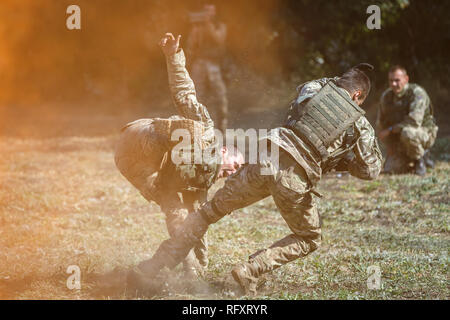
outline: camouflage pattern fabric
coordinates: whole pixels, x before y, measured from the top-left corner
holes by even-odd
[[[190,212],[192,212],[199,209],[199,205],[205,201],[207,196],[207,192],[182,192],[182,199],[176,194],[170,194],[170,190],[166,190],[167,196],[161,205],[161,209],[166,215],[166,223],[169,235],[169,236],[173,237],[176,233]],[[185,270],[192,268],[197,272],[207,267],[208,263],[208,259],[207,238],[205,234],[195,245],[186,257],[183,264]]]
[[[428,95],[424,89],[416,84],[408,83],[401,93],[397,95],[389,88],[382,94],[377,115],[377,127],[379,131],[386,129],[390,127],[400,129],[400,134],[393,134],[384,141],[388,151],[384,170],[387,172],[403,173],[409,162],[420,159],[434,144],[438,131],[432,111],[431,101]]]
[[[193,183],[198,179],[200,184],[204,184],[205,177],[198,175],[199,171],[182,165],[176,170],[177,166],[161,166],[171,144],[167,135],[161,135],[161,131],[155,130],[155,119],[142,119],[125,126],[116,148],[115,157],[116,166],[122,174],[133,186],[137,188],[145,199],[156,202],[165,214],[167,227],[170,236],[174,235],[175,230],[179,227],[186,217],[189,211],[195,210],[200,202],[206,200],[207,189],[199,189],[195,192],[189,192],[184,176],[189,175]],[[185,269],[192,268],[193,265],[199,265],[203,268],[207,266],[207,241],[205,236],[200,240],[184,262]],[[160,181],[170,181],[171,183],[167,185],[160,183]],[[207,180],[214,176],[209,174]]]
[[[253,277],[257,277],[263,273],[268,272],[313,251],[320,245],[321,233],[320,218],[316,205],[314,186],[321,176],[321,163],[314,160],[307,145],[290,130],[285,128],[277,128],[274,133],[266,137],[281,147],[278,164],[270,160],[261,161],[257,164],[251,164],[243,167],[227,179],[223,188],[217,191],[212,200],[204,203],[200,209],[188,216],[175,236],[163,242],[153,257],[140,265],[141,270],[149,274],[154,274],[165,266],[174,267],[187,255],[191,247],[197,243],[208,229],[208,225],[217,221],[234,210],[248,206],[268,196],[272,196],[282,216],[292,233],[270,246],[257,252],[250,257],[250,262],[247,266],[250,270]],[[356,132],[358,136],[356,144],[351,147],[354,157],[348,162],[348,170],[352,175],[364,179],[375,179],[381,171],[382,157],[372,127],[363,115],[355,123]],[[319,80],[303,85],[308,93],[315,93],[327,82]],[[342,146],[346,132],[328,147],[330,153]],[[260,173],[264,170],[264,175]]]
[[[251,259],[259,273],[268,272],[282,265],[312,252],[319,246],[321,237],[320,218],[316,205],[316,200],[311,191],[305,171],[286,153],[281,151],[278,165],[269,160],[256,164],[248,165],[240,169],[233,175],[226,180],[224,187],[217,192],[211,201],[204,203],[198,211],[189,215],[174,237],[164,241],[151,259],[141,264],[141,270],[148,273],[155,272],[164,266],[175,267],[186,255],[189,251],[190,247],[196,244],[206,232],[209,224],[216,222],[226,215],[237,209],[245,207],[271,195],[292,233],[269,247],[259,251],[253,255]],[[271,174],[260,175],[262,169],[270,170]]]
[[[406,150],[406,154],[410,159],[417,160],[423,157],[426,151],[431,148],[434,144],[437,134],[437,126],[431,127],[433,128],[421,127],[406,126],[402,128],[400,136],[400,141]]]
[[[169,78],[169,84],[173,100],[179,115],[168,119],[139,119],[128,124],[123,128],[116,146],[115,161],[117,167],[124,177],[149,201],[155,201],[166,215],[166,222],[169,235],[172,236],[186,218],[189,212],[197,209],[200,203],[206,200],[207,190],[214,181],[220,166],[221,157],[212,158],[210,162],[196,165],[192,164],[173,164],[170,159],[170,153],[175,144],[170,138],[173,129],[185,128],[192,132],[201,132],[193,137],[193,143],[197,143],[202,149],[215,148],[214,131],[214,125],[205,106],[199,103],[196,96],[194,85],[185,67],[185,54],[181,51],[166,59]],[[185,266],[199,265],[206,268],[208,262],[206,236],[203,236],[196,244],[185,260]],[[194,130],[200,126],[202,130]]]
[[[351,100],[349,95],[343,92],[342,88],[337,87],[333,80],[324,85],[314,96],[300,104],[294,103],[291,107],[284,125],[285,127],[291,129],[304,142],[309,143],[309,145],[319,158],[318,161],[325,162],[330,155],[327,149],[335,140],[348,130],[353,131],[353,123],[366,113],[355,103]],[[355,142],[350,138],[347,145],[351,145]],[[348,131],[350,136],[355,136]]]
[[[115,149],[115,162],[117,167],[124,177],[138,189],[144,197],[149,201],[153,200],[152,189],[153,191],[153,182],[156,177],[155,173],[160,169],[161,163],[168,148],[169,142],[169,137],[158,134],[153,125],[153,119],[141,119],[128,124],[123,128]]]
[[[377,176],[381,167],[382,155],[378,145],[374,129],[365,117],[361,116],[354,124],[355,132],[357,136],[357,143],[352,149],[355,155],[348,165],[348,171],[353,175],[361,179],[370,180]],[[308,177],[310,184],[315,185],[321,179],[324,167],[324,164],[314,157],[314,152],[311,147],[296,135],[291,129],[280,127],[271,130],[267,138],[268,139],[290,154],[300,166],[304,168]],[[323,78],[305,83],[297,88],[298,96],[291,105],[296,101],[300,101],[300,106],[313,96],[330,80],[337,80],[337,78]],[[327,149],[328,153],[332,154],[342,147],[346,139],[347,132],[343,132]],[[343,94],[349,95],[346,90],[340,88]]]

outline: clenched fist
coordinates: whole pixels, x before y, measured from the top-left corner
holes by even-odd
[[[172,33],[166,33],[164,37],[160,40],[159,44],[163,52],[166,56],[170,56],[174,54],[178,51],[180,43],[181,35],[178,35],[176,40]]]

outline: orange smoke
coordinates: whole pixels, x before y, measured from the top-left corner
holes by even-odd
[[[105,0],[100,1],[78,0],[1,0],[0,5],[0,107],[23,104],[39,108],[51,101],[68,105],[81,105],[89,100],[99,104],[111,105],[134,101],[147,104],[167,92],[164,58],[156,44],[164,32],[180,33],[186,41],[190,25],[187,16],[188,10],[197,10],[202,6],[202,1],[148,0],[119,1]],[[224,2],[215,1],[219,16],[228,26],[228,51],[238,63],[261,72],[270,72],[278,67],[278,55],[274,43],[278,35],[271,25],[270,17],[277,5],[277,1],[243,1],[231,0]],[[81,30],[66,30],[66,7],[75,3],[81,7]]]

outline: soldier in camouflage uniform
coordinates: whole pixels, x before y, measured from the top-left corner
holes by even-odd
[[[292,233],[268,247],[258,251],[249,257],[249,261],[233,268],[232,275],[247,294],[255,294],[258,277],[300,257],[304,257],[318,248],[321,241],[321,225],[316,203],[318,193],[314,189],[323,174],[338,166],[345,169],[352,175],[362,179],[375,179],[381,170],[382,156],[378,146],[374,131],[360,107],[370,90],[370,81],[363,70],[372,67],[366,64],[362,64],[347,71],[342,77],[330,79],[326,78],[305,83],[298,88],[298,98],[293,101],[284,126],[272,130],[267,139],[280,148],[279,161],[266,160],[240,168],[236,173],[227,179],[223,188],[217,191],[212,200],[203,204],[200,209],[189,215],[175,236],[163,242],[152,258],[140,264],[141,276],[139,280],[143,291],[147,288],[150,293],[154,278],[162,267],[172,268],[187,254],[194,243],[203,236],[209,225],[216,222],[234,210],[244,207],[271,195]]]
[[[204,7],[204,11],[196,16],[191,17],[192,28],[188,38],[187,47],[187,55],[191,62],[190,67],[191,75],[194,81],[200,101],[213,101],[215,107],[213,111],[217,128],[224,132],[227,127],[228,105],[227,92],[222,73],[221,66],[224,53],[224,48],[227,30],[225,23],[215,21],[216,10],[215,6],[207,3]]]
[[[210,117],[206,108],[197,101],[194,85],[185,67],[185,58],[182,50],[178,51],[180,37],[176,41],[172,34],[168,34],[162,39],[160,44],[166,57],[171,94],[179,115],[166,119],[157,118],[137,120],[126,125],[123,129],[116,148],[115,161],[119,170],[141,193],[149,201],[155,201],[166,215],[166,222],[169,234],[173,236],[177,228],[187,216],[188,212],[196,210],[200,204],[206,200],[208,189],[216,179],[230,175],[244,162],[243,156],[235,149],[225,147],[219,148],[216,143],[214,136],[214,124]],[[196,164],[191,162],[181,163],[173,163],[171,153],[178,141],[171,141],[171,130],[166,129],[170,127],[175,129],[192,127],[194,139],[193,143],[197,143],[200,151],[208,150],[209,161]],[[184,265],[185,271],[201,273],[202,269],[208,264],[206,237],[204,237],[195,244],[194,249],[187,256]]]
[[[413,170],[417,175],[424,175],[426,172],[426,166],[432,167],[435,165],[429,156],[429,150],[433,145],[435,141],[438,129],[435,123],[431,101],[425,90],[417,84],[409,83],[409,78],[405,69],[400,66],[393,66],[389,72],[389,87],[382,95],[378,111],[377,120],[377,125],[379,132],[379,136],[387,148],[387,155],[384,170],[387,173],[405,173],[410,171],[409,163],[414,162]]]

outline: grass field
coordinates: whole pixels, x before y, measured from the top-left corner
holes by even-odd
[[[116,170],[113,159],[113,148],[116,136],[97,137],[68,137],[39,139],[1,138],[0,143],[1,158],[0,163],[0,299],[124,299],[135,298],[120,290],[109,294],[97,291],[94,282],[89,281],[91,274],[108,272],[116,268],[126,268],[150,257],[162,239],[167,238],[164,217],[157,206],[146,202],[140,195]],[[443,139],[437,144],[445,147],[435,169],[422,178],[411,175],[382,176],[376,181],[364,182],[349,176],[329,175],[321,182],[319,190],[325,195],[320,204],[320,209],[323,219],[323,246],[309,256],[291,263],[264,277],[257,298],[268,299],[450,299],[448,251],[450,246],[449,223],[449,185],[450,169],[448,149],[449,139]],[[171,279],[159,299],[206,299],[240,298],[227,289],[226,283],[232,266],[244,260],[256,250],[267,246],[290,232],[270,199],[266,199],[249,207],[235,212],[211,227],[208,234],[210,246],[210,266],[205,276],[202,290],[192,291],[180,285],[180,267],[168,273]],[[76,264],[81,270],[81,290],[68,290],[66,268]],[[376,290],[367,289],[368,266],[379,266],[381,273],[381,288]]]

